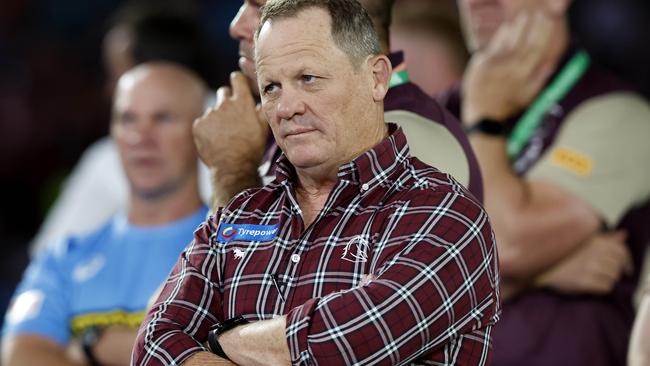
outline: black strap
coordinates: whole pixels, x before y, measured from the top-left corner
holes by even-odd
[[[208,344],[212,352],[220,357],[225,359],[230,360],[221,347],[217,340],[218,336],[227,331],[241,325],[249,323],[242,315],[217,323],[213,326],[209,332],[208,337]]]

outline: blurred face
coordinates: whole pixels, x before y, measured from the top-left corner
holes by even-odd
[[[384,56],[368,57],[355,68],[346,54],[335,45],[331,35],[330,18],[327,12],[318,8],[310,8],[300,12],[296,17],[278,19],[265,23],[260,33],[256,48],[256,62],[263,109],[278,144],[296,169],[333,169],[352,159],[378,142],[376,136],[384,133],[382,100],[386,91],[378,91],[374,82],[372,68],[373,60],[385,60]]]
[[[512,17],[526,0],[458,0],[462,24],[468,47],[471,52],[481,49],[487,44],[503,21]]]
[[[192,183],[191,177],[197,174],[197,158],[191,130],[193,120],[200,115],[203,99],[202,88],[179,69],[149,67],[125,74],[119,81],[115,97],[111,127],[111,134],[117,146],[132,192],[141,198],[150,199],[160,198],[178,190],[185,184]]]
[[[266,2],[266,0],[245,0],[239,10],[235,17],[230,24],[229,31],[232,38],[239,41],[239,66],[242,72],[248,77],[251,82],[251,89],[257,94],[257,82],[255,70],[254,55],[254,34],[258,27],[261,14],[261,8]]]
[[[468,47],[471,52],[484,48],[503,22],[511,20],[523,10],[542,10],[563,16],[569,0],[457,0],[461,17],[462,24]]]

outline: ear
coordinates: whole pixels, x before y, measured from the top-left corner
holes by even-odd
[[[384,55],[370,56],[367,61],[369,69],[372,73],[373,78],[372,83],[372,95],[375,102],[383,101],[388,89],[389,82],[392,71],[392,66],[388,58]]]

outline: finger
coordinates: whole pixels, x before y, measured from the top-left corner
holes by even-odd
[[[553,25],[547,15],[541,11],[536,11],[530,15],[525,31],[526,36],[522,39],[518,49],[520,57],[529,70],[529,74],[536,73],[544,61],[545,55],[551,42],[554,42],[551,38]]]
[[[232,89],[232,97],[235,99],[240,99],[253,101],[252,93],[248,83],[248,78],[241,72],[237,71],[231,73],[230,77]]]
[[[218,89],[216,94],[217,94],[216,106],[218,107],[219,106],[226,100],[231,96],[232,92],[229,86],[223,86]]]
[[[511,32],[511,46],[513,51],[521,53],[525,52],[524,48],[530,35],[531,31],[533,31],[532,26],[532,14],[528,11],[524,10],[519,13],[515,19]]]

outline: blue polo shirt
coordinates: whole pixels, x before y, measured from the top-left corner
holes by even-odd
[[[137,328],[144,318],[147,302],[165,279],[185,247],[192,239],[194,230],[207,217],[207,207],[203,207],[191,215],[166,225],[142,227],[130,224],[124,215],[118,215],[97,231],[83,237],[68,239],[39,254],[29,265],[14,295],[10,308],[5,317],[3,337],[29,333],[41,335],[52,339],[59,343],[64,344],[90,326],[120,325]]]

